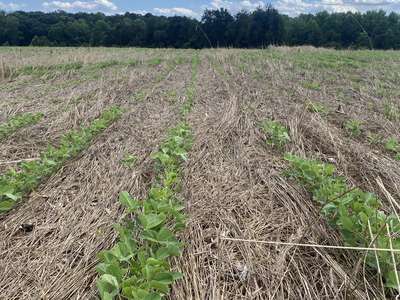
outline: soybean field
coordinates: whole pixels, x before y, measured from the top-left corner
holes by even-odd
[[[189,300],[216,299],[394,299],[400,292],[400,51],[336,50],[308,47],[272,47],[256,50],[226,49],[186,49],[0,47],[0,299],[120,299],[145,300],[168,299]]]

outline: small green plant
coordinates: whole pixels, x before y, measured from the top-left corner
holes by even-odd
[[[0,140],[1,140],[11,135],[19,129],[20,129],[27,126],[33,125],[37,123],[42,119],[44,115],[41,113],[28,113],[24,114],[18,115],[10,119],[5,123],[4,124],[0,124]]]
[[[122,113],[121,109],[117,107],[113,107],[103,112],[99,118],[95,120],[87,127],[82,128],[78,130],[74,130],[69,132],[62,137],[58,148],[50,146],[41,154],[40,159],[34,161],[24,162],[19,165],[21,170],[17,171],[13,169],[8,170],[4,175],[0,176],[0,214],[10,210],[21,200],[23,196],[30,192],[40,184],[43,179],[47,177],[60,168],[65,161],[75,156],[83,150],[88,147],[93,138],[114,122]]]
[[[397,153],[398,152],[400,152],[400,146],[398,140],[395,138],[392,137],[388,139],[385,144],[385,149],[389,151]]]
[[[290,137],[287,128],[279,123],[280,122],[269,120],[267,120],[263,122],[261,126],[264,132],[267,136],[267,143],[271,145],[276,147],[281,148],[289,142],[290,142]]]
[[[400,119],[400,108],[393,104],[394,103],[386,102],[384,105],[384,114],[387,119],[391,121],[395,121]]]
[[[322,104],[309,101],[306,105],[308,111],[313,113],[317,113],[322,115],[326,115],[328,113],[328,109]]]
[[[367,140],[369,144],[374,145],[378,145],[382,143],[382,137],[381,135],[370,132],[367,135]]]
[[[135,164],[137,161],[137,157],[134,155],[130,154],[126,154],[122,160],[121,159],[121,164],[127,167],[128,168],[132,168]]]
[[[353,137],[357,137],[361,135],[361,129],[362,123],[358,120],[356,120],[352,119],[354,120],[349,120],[345,122],[344,127],[349,134]]]
[[[388,139],[387,139],[385,143],[385,149],[395,154],[394,158],[397,160],[400,160],[400,144],[398,140],[396,138],[392,137]]]
[[[392,241],[394,249],[400,249],[400,239],[390,238],[400,231],[400,222],[395,215],[387,215],[382,209],[382,205],[379,199],[374,194],[363,191],[357,188],[352,190],[346,183],[346,178],[335,176],[335,167],[331,164],[327,164],[314,160],[304,159],[294,155],[288,154],[284,158],[290,163],[291,168],[287,174],[296,179],[302,184],[312,193],[313,199],[319,203],[322,207],[321,212],[326,217],[330,224],[340,231],[346,245],[357,247],[372,247],[371,239],[375,239],[373,244],[378,248],[389,249]],[[390,289],[397,289],[398,287],[396,280],[397,265],[393,265],[393,261],[390,252],[380,251],[375,254],[371,251],[367,253],[366,262],[369,267],[376,270],[378,259],[381,272],[386,287]],[[400,253],[394,253],[397,263],[400,259]],[[386,227],[390,229],[390,234],[387,234]]]

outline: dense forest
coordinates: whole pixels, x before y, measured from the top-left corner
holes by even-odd
[[[400,49],[400,15],[396,13],[387,14],[383,11],[371,11],[364,13],[334,13],[322,12],[315,14],[304,14],[294,17],[283,15],[270,6],[250,12],[243,11],[233,15],[225,9],[213,10],[206,10],[200,20],[178,16],[170,17],[129,13],[122,15],[107,16],[101,13],[77,13],[73,14],[60,11],[50,13],[17,11],[10,13],[0,12],[0,45],[37,46],[125,46],[148,47],[201,48],[208,47],[235,47],[248,48],[265,47],[269,45],[309,45],[340,48],[349,48]]]

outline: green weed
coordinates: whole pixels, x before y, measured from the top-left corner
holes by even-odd
[[[14,117],[13,117],[3,124],[0,124],[0,140],[1,140],[11,135],[19,129],[26,127],[30,125],[33,125],[37,123],[42,119],[44,115],[41,113],[27,113],[25,114],[18,115]]]
[[[385,145],[385,149],[391,152],[395,153],[395,158],[396,160],[400,160],[400,145],[397,139],[393,138],[389,138],[386,142]]]
[[[367,135],[367,140],[369,144],[373,145],[377,145],[382,143],[382,137],[381,135],[370,132]]]
[[[400,147],[399,143],[397,139],[392,137],[387,140],[385,144],[385,149],[389,151],[397,153],[398,152],[400,152]]]
[[[308,111],[313,113],[317,113],[322,115],[326,115],[328,113],[328,109],[322,104],[309,101],[306,105]]]
[[[357,137],[361,135],[361,128],[362,124],[360,121],[356,120],[349,120],[345,122],[344,127],[349,134],[353,137]]]
[[[262,123],[261,127],[266,135],[267,135],[267,143],[271,145],[276,147],[281,148],[289,142],[290,142],[290,137],[287,128],[279,123],[280,122],[269,120],[267,120]]]
[[[390,237],[386,233],[386,226],[390,227],[390,235],[400,232],[400,223],[395,215],[386,215],[382,209],[382,205],[380,201],[374,194],[363,191],[357,188],[353,189],[347,186],[345,178],[341,177],[335,176],[335,167],[332,165],[313,160],[303,159],[297,156],[288,154],[284,158],[291,164],[291,168],[288,174],[303,184],[313,195],[313,199],[319,203],[322,207],[321,212],[326,217],[330,224],[339,230],[343,238],[346,245],[358,247],[371,247],[371,239],[370,230],[375,238],[376,236],[375,244],[377,248],[390,248]],[[376,253],[379,262],[380,268],[386,287],[395,289],[398,288],[396,280],[396,268],[393,264],[392,258],[389,252],[380,251]],[[367,253],[366,262],[369,267],[376,270],[377,267],[375,255],[371,251]],[[392,239],[394,249],[400,249],[400,239]],[[400,254],[394,253],[398,262],[400,258]]]
[[[42,153],[39,160],[21,163],[19,166],[21,170],[17,172],[13,169],[8,170],[4,175],[0,176],[0,213],[6,212],[12,209],[23,196],[30,192],[39,185],[42,180],[47,177],[60,168],[65,161],[75,156],[88,146],[94,137],[105,129],[121,116],[122,111],[117,107],[112,107],[103,112],[99,118],[95,120],[87,127],[82,128],[78,130],[74,130],[69,132],[62,137],[59,147],[57,148],[50,146]]]

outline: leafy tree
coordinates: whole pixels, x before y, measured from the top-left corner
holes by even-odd
[[[203,26],[204,31],[207,36],[213,47],[226,47],[232,45],[232,38],[231,31],[229,30],[232,26],[234,19],[230,13],[224,8],[220,8],[219,10],[209,10],[207,9],[204,13],[201,21]]]
[[[49,40],[46,36],[39,36],[35,35],[31,42],[30,46],[50,46],[51,44]]]
[[[387,14],[383,11],[369,11],[365,13],[336,13],[320,12],[316,14],[303,14],[296,17],[291,17],[281,14],[270,5],[251,12],[242,11],[233,16],[227,9],[205,10],[201,20],[178,16],[171,17],[126,13],[122,15],[107,16],[101,13],[79,13],[73,14],[61,11],[47,13],[41,12],[27,12],[19,11],[10,13],[0,12],[0,45],[10,45],[25,46],[32,45],[71,46],[126,46],[149,47],[199,48],[210,47],[264,47],[272,44],[301,45],[311,45],[319,47],[395,49],[400,49],[400,15],[396,13]]]

